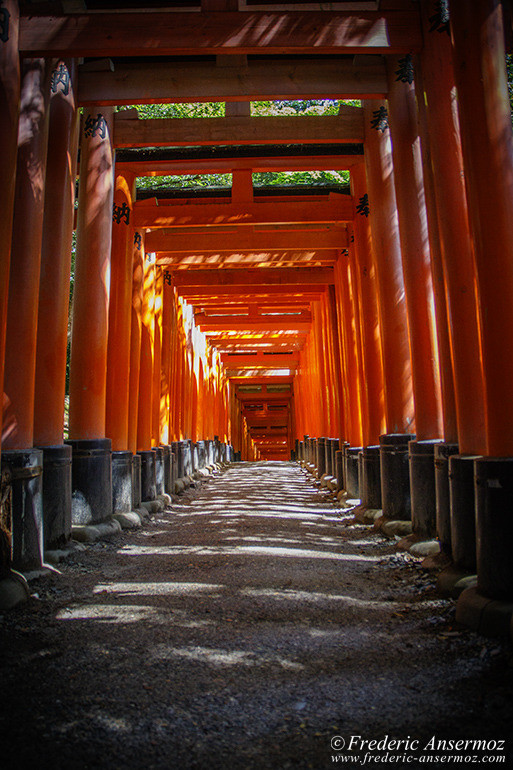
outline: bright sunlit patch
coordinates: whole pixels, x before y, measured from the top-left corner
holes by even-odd
[[[122,583],[100,584],[93,589],[93,594],[108,593],[112,593],[130,595],[178,595],[218,591],[224,589],[224,586],[216,584],[196,583],[162,582],[146,583]]]
[[[93,604],[77,607],[65,608],[59,611],[55,617],[59,620],[93,620],[107,622],[133,623],[148,619],[156,616],[156,609],[150,606],[134,605],[106,605]]]
[[[370,609],[389,609],[404,605],[397,602],[383,602],[371,600],[363,600],[353,597],[345,595],[334,595],[326,593],[290,590],[268,589],[250,589],[241,589],[241,593],[247,596],[270,598],[280,600],[288,600],[313,603],[326,602],[334,602],[347,607],[354,607]]]
[[[205,547],[199,546],[160,546],[162,547],[128,545],[119,550],[118,554],[131,556],[136,555],[152,556],[156,555],[167,556],[188,556],[192,555],[203,556],[233,555],[240,556],[244,555],[315,559],[321,559],[341,561],[365,561],[374,562],[382,560],[382,556],[371,556],[342,554],[329,551],[317,551],[304,549],[264,546]]]
[[[154,660],[167,660],[179,658],[220,666],[247,666],[251,667],[269,664],[278,665],[285,670],[302,670],[305,666],[277,655],[261,654],[239,650],[227,650],[201,647],[181,648],[174,648],[163,645],[157,645],[150,656]]]

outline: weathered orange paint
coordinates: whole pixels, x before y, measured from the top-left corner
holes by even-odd
[[[0,80],[2,85],[0,89],[0,145],[2,149],[2,162],[0,166],[0,188],[2,196],[2,204],[0,208],[0,392],[3,392],[5,347],[10,264],[10,256],[15,188],[15,177],[20,99],[20,68],[18,47],[19,10],[17,0],[5,0],[3,6],[9,14],[9,39],[0,46]],[[2,439],[0,430],[0,450]]]
[[[161,440],[163,444],[167,444],[171,441],[170,434],[171,412],[171,382],[172,360],[172,339],[174,291],[171,285],[166,280],[163,284],[162,331],[161,370],[161,384],[160,407],[159,419]]]
[[[3,448],[8,449],[24,449],[33,446],[34,395],[41,244],[43,222],[44,190],[48,129],[48,109],[50,90],[48,69],[44,59],[29,59],[22,62],[21,106],[19,123],[17,165],[11,255],[13,268],[10,272],[5,358],[4,388],[6,404],[3,427]]]
[[[413,431],[414,416],[410,357],[402,264],[399,241],[397,211],[394,186],[394,179],[389,130],[382,131],[372,128],[373,113],[386,105],[381,101],[369,100],[364,102],[365,136],[365,163],[369,195],[370,221],[375,259],[384,374],[386,430],[390,433],[405,433]]]
[[[112,238],[107,359],[106,400],[106,436],[112,440],[112,451],[128,450],[129,390],[131,318],[133,282],[133,229],[130,222],[135,183],[135,178],[116,175],[114,195],[114,212],[129,212],[124,216],[114,216],[112,223]]]
[[[106,380],[109,286],[114,176],[112,141],[112,107],[84,109],[81,142],[80,175],[72,333],[71,349],[69,434],[71,439],[96,439],[105,437]]]
[[[154,289],[153,314],[154,331],[153,336],[153,375],[152,398],[152,446],[158,446],[161,442],[161,424],[160,420],[161,396],[161,359],[162,337],[162,313],[163,291],[163,274],[161,266],[155,265],[154,268],[155,272]]]
[[[438,353],[435,326],[431,266],[428,237],[423,175],[414,84],[402,82],[397,76],[399,57],[389,57],[387,64],[389,88],[388,107],[391,136],[395,187],[407,312],[415,415],[416,436],[418,440],[438,438],[443,435]]]
[[[138,448],[137,443],[139,396],[139,388],[143,302],[144,256],[144,232],[135,230],[132,239],[132,284],[131,307],[130,356],[128,417],[128,450],[135,454]]]

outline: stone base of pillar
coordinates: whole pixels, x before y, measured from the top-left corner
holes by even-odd
[[[105,521],[112,516],[112,481],[111,458],[111,440],[103,438],[88,440],[69,440],[64,442],[72,447],[72,522],[79,525],[99,523]]]
[[[380,449],[379,445],[372,445],[363,448],[361,455],[360,465],[361,475],[359,478],[359,491],[361,502],[361,506],[367,508],[375,510],[381,509],[381,482],[380,459]]]
[[[435,480],[434,449],[440,440],[409,441],[409,464],[411,499],[412,525],[414,535],[421,539],[429,540],[436,537],[436,503]]]
[[[132,510],[137,510],[141,503],[141,459],[140,455],[136,453],[132,458]]]
[[[356,447],[346,446],[344,450],[344,488],[347,493],[347,497],[353,499],[359,499],[359,485],[358,462],[359,453],[362,451],[362,447]]]
[[[156,469],[156,455],[154,451],[150,450],[144,450],[137,453],[141,459],[141,502],[147,502],[156,500],[157,496]]]
[[[54,445],[41,447],[43,454],[43,521],[44,551],[59,549],[68,544],[71,540],[72,528],[72,448],[68,445]]]
[[[0,575],[0,611],[9,610],[21,603],[27,601],[30,597],[30,589],[27,580],[20,574],[14,571],[9,571]]]
[[[156,497],[165,493],[165,478],[164,457],[163,448],[159,446],[160,447],[153,447],[151,451],[153,451],[155,455],[155,473],[156,493]]]
[[[193,470],[192,453],[192,442],[189,440],[184,440],[180,442],[182,450],[183,464],[183,472],[182,476],[187,476],[192,475]],[[224,452],[224,444],[220,444],[220,463],[224,460],[223,450]]]
[[[24,450],[3,450],[1,457],[1,469],[10,477],[11,493],[11,550],[12,566],[16,571],[25,572],[42,569],[44,560],[43,531],[43,504],[42,481],[43,453],[41,449],[31,448]]]
[[[478,456],[470,455],[452,455],[449,459],[450,513],[451,521],[451,542],[452,556],[455,566],[470,573],[476,573],[476,537],[475,514],[474,469],[474,462]]]
[[[388,520],[411,520],[411,504],[408,443],[416,439],[414,434],[383,434],[380,438],[380,461],[382,504],[383,516]]]
[[[322,437],[317,438],[316,451],[316,456],[315,460],[316,464],[316,477],[319,481],[326,472],[326,452],[325,448],[326,438]]]
[[[480,457],[474,463],[476,506],[478,592],[488,598],[513,602],[513,457],[502,458]]]
[[[112,451],[112,503],[113,513],[122,513],[132,511],[132,453],[128,451]]]
[[[344,454],[343,450],[337,450],[335,453],[335,475],[337,482],[336,492],[338,493],[344,489]]]
[[[458,453],[459,449],[458,444],[441,442],[435,446],[434,452],[435,472],[436,521],[436,530],[441,550],[444,554],[451,555],[450,493],[449,488],[449,457]]]
[[[456,622],[469,628],[484,636],[493,637],[500,637],[513,636],[513,601],[497,600],[482,595],[478,588],[470,587],[461,593],[456,606]]]

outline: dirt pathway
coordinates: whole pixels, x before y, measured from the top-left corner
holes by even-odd
[[[0,768],[134,768],[211,769],[326,768],[366,754],[353,739],[352,752],[336,751],[355,734],[365,739],[419,739],[415,759],[387,763],[394,767],[423,767],[420,755],[430,738],[509,739],[513,722],[512,675],[508,649],[493,641],[452,629],[453,603],[437,597],[432,582],[414,558],[395,555],[392,544],[366,527],[349,525],[325,492],[319,492],[297,466],[289,463],[239,464],[181,499],[170,511],[155,516],[141,531],[124,533],[115,540],[86,547],[61,567],[63,574],[30,584],[36,595],[28,604],[3,615],[0,624],[1,665]],[[404,754],[404,744],[389,753]]]

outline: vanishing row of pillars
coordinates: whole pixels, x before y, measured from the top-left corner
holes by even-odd
[[[192,309],[180,300],[169,276],[155,262],[155,254],[144,254],[144,233],[133,229],[131,218],[135,179],[116,175],[112,138],[112,108],[85,109],[81,126],[75,99],[76,62],[23,59],[19,77],[15,34],[1,48],[2,77],[14,91],[3,91],[0,124],[7,154],[1,180],[10,199],[2,210],[2,353],[4,402],[2,436],[2,492],[10,490],[10,520],[2,521],[2,569],[30,570],[43,566],[45,550],[61,547],[71,539],[72,525],[94,525],[175,490],[175,480],[234,458],[229,442],[228,385],[218,354],[210,350],[194,325]],[[77,215],[69,387],[69,439],[64,442],[64,414],[72,244],[79,131],[80,135],[80,177]],[[6,167],[16,185],[3,177]],[[7,133],[7,122],[18,130]]]
[[[342,375],[340,386],[332,362],[333,332],[326,319],[314,313],[313,330],[303,352],[295,391],[297,408],[296,455],[317,468],[317,474],[338,476],[335,452],[339,451],[338,482],[366,508],[381,509],[386,519],[412,519],[414,538],[438,537],[442,549],[462,571],[477,572],[479,594],[497,599],[513,597],[513,400],[513,137],[506,79],[501,4],[481,0],[471,6],[463,0],[450,0],[452,41],[438,3],[423,2],[424,47],[421,56],[388,57],[389,92],[387,101],[365,100],[365,164],[352,168],[351,181],[355,207],[350,248],[341,252],[336,266],[335,295]],[[337,397],[342,401],[343,425],[332,416]]]

